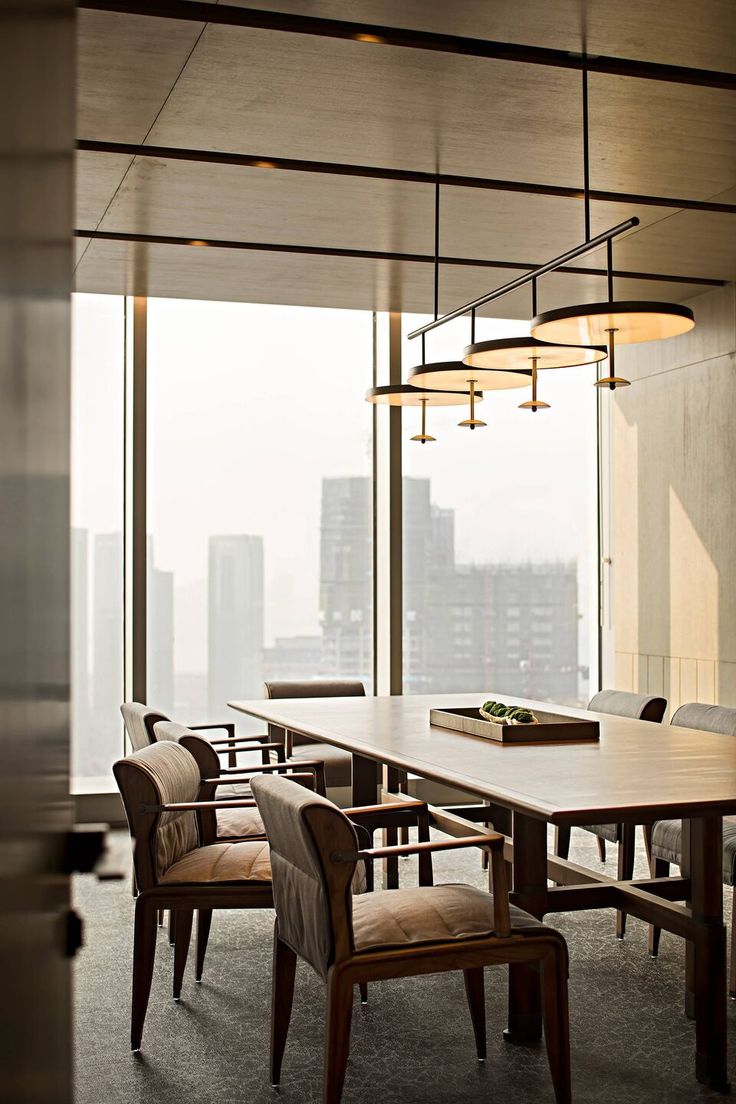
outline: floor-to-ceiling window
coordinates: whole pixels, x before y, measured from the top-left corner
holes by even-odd
[[[418,429],[418,410],[403,412],[403,568],[404,578],[403,663],[405,692],[480,691],[574,704],[585,702],[597,683],[597,509],[595,368],[540,372],[539,397],[550,404],[550,410],[519,410],[529,389],[487,392],[476,413],[488,426],[471,431],[456,424],[468,416],[465,408],[430,409],[428,430],[437,440],[423,445],[409,439]],[[460,319],[426,336],[427,361],[458,360],[468,340],[468,319]],[[480,319],[477,328],[477,341],[527,332],[520,322]],[[420,339],[403,342],[404,377],[421,358]],[[417,316],[403,317],[404,334],[430,319]]]
[[[76,790],[103,790],[111,788],[110,767],[123,749],[122,726],[119,708],[123,698],[123,550],[124,360],[125,304],[121,296],[77,294],[73,298],[72,407],[71,414],[72,463],[71,470],[71,634],[72,773]]]
[[[186,722],[223,719],[228,699],[262,696],[264,679],[362,678],[370,692],[373,660],[371,409],[363,400],[372,378],[373,322],[369,312],[176,300],[148,299],[148,701]]]

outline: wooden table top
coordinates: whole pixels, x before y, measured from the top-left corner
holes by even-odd
[[[504,745],[429,725],[429,708],[476,706],[493,694],[464,694],[231,701],[232,708],[285,728],[418,775],[452,785],[502,805],[560,824],[584,824],[730,814],[736,813],[736,738],[727,736],[502,696],[504,701],[576,717],[594,717],[600,721],[600,742],[526,745]]]

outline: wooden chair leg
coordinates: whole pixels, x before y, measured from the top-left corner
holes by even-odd
[[[195,979],[199,984],[202,979],[204,963],[210,930],[212,917],[212,909],[199,909],[197,917],[196,946]]]
[[[160,908],[157,912],[158,927],[163,927],[165,914],[165,910]]]
[[[650,957],[657,958],[658,954],[661,933],[661,929],[651,924],[648,931],[648,949]],[[650,859],[650,872],[652,877],[665,877],[669,875],[670,869],[670,863],[657,857]]]
[[[729,995],[732,1000],[736,1000],[736,885],[733,890],[732,905],[732,914],[730,940],[730,957],[729,980]]]
[[[648,864],[651,870],[652,858],[652,834],[653,824],[645,824],[642,828],[646,855]]]
[[[176,938],[175,934],[176,916],[176,910],[169,910],[168,933],[169,946],[175,947]]]
[[[290,1021],[292,1008],[297,957],[294,951],[278,939],[278,928],[274,930],[274,951],[272,981],[272,1003],[270,1065],[271,1086],[276,1086],[280,1083],[281,1067]]]
[[[156,910],[145,897],[139,896],[136,900],[134,930],[132,1003],[131,1026],[131,1049],[137,1052],[141,1047],[142,1035],[151,986],[155,956],[156,942]]]
[[[619,881],[627,881],[633,878],[635,854],[635,825],[631,824],[619,824],[618,863],[617,876]],[[617,910],[616,915],[616,937],[622,941],[625,935],[627,913]]]
[[[359,983],[359,988],[361,1003],[363,1005],[368,1005],[368,984],[364,982]]]
[[[548,1059],[554,1088],[556,1104],[572,1104],[571,1088],[568,999],[567,984],[567,953],[564,945],[558,944],[543,962],[543,1009],[544,1031]]]
[[[606,863],[606,841],[601,837],[596,837],[598,849],[599,857],[601,863]]]
[[[339,972],[333,968],[328,972],[327,985],[327,1002],[323,1104],[340,1104],[349,1052],[353,994],[353,985]]]
[[[175,943],[173,989],[173,997],[175,1001],[179,1001],[181,993],[184,972],[188,955],[193,919],[193,909],[188,909],[177,910],[177,917],[175,927]]]
[[[478,1060],[482,1062],[486,1060],[486,1017],[483,966],[464,970],[465,989],[474,1032]]]

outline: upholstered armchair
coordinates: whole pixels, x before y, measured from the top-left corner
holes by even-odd
[[[277,760],[283,760],[285,756],[283,743],[270,741],[266,735],[254,737],[240,738],[236,736],[234,722],[224,722],[220,724],[211,724],[188,726],[197,732],[224,730],[227,734],[226,738],[210,739],[212,746],[218,749],[219,754],[227,754],[229,767],[233,768],[237,766],[237,755],[238,751],[259,753],[262,762],[266,764],[271,762],[271,752]],[[137,751],[155,741],[154,729],[158,722],[171,720],[168,716],[162,712],[137,702],[127,702],[120,706],[127,735],[133,751]]]
[[[595,695],[588,704],[588,709],[595,712],[648,721],[660,724],[666,711],[667,703],[663,697],[636,694],[624,691],[604,690]],[[603,824],[587,826],[581,829],[596,835],[601,863],[606,861],[606,841],[618,844],[618,880],[630,880],[633,876],[635,853],[635,824]],[[569,854],[571,830],[570,826],[557,826],[555,830],[555,854],[566,859]],[[618,909],[616,916],[616,937],[622,940],[625,936],[626,914]]]
[[[268,843],[264,840],[200,843],[196,814],[223,804],[198,801],[201,780],[199,768],[191,753],[174,741],[156,742],[117,762],[112,768],[121,794],[131,832],[136,885],[131,1032],[131,1048],[139,1051],[151,986],[156,946],[156,920],[158,911],[168,909],[177,915],[173,990],[175,999],[179,997],[190,938],[194,910],[265,908],[272,907],[271,874]],[[229,809],[242,807],[243,800],[224,803]]]
[[[678,820],[656,822],[645,830],[645,835],[652,877],[667,877],[670,871],[670,864],[682,865],[682,822]],[[672,725],[732,736],[736,736],[736,709],[704,703],[687,703],[677,709],[671,720]],[[723,820],[723,884],[733,888],[733,914],[730,937],[729,994],[732,1000],[736,1000],[736,816],[725,816]],[[661,932],[659,928],[649,926],[649,952],[652,957],[657,957]]]
[[[352,798],[352,758],[350,753],[326,743],[317,742],[298,733],[287,732],[278,726],[268,725],[269,740],[286,742],[287,754],[292,758],[319,758],[324,761],[326,782],[331,798],[341,806],[349,804]],[[301,681],[268,681],[264,683],[266,698],[273,699],[327,697],[346,697],[365,696],[364,684],[358,680],[305,680]]]
[[[404,845],[362,851],[353,824],[333,803],[278,776],[255,776],[251,786],[270,840],[276,919],[274,948],[271,1041],[271,1082],[278,1085],[291,1014],[297,957],[305,959],[325,982],[327,997],[324,1091],[324,1104],[340,1104],[348,1056],[353,987],[370,981],[463,969],[478,1058],[485,1060],[485,1008],[483,967],[494,964],[529,962],[541,967],[544,997],[543,1008],[547,1049],[557,1104],[570,1104],[570,1083],[567,987],[567,948],[562,935],[509,904],[503,850],[504,837],[494,832],[483,836],[480,845],[491,850],[493,895],[467,885],[421,886],[353,897],[350,888],[357,862],[363,859],[373,860],[389,852],[426,854],[450,848],[480,846],[478,837]]]

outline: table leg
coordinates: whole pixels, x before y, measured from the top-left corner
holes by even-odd
[[[352,760],[352,787],[353,791],[352,802],[354,807],[373,805],[377,803],[377,793],[379,781],[378,765],[375,761],[353,753]]]
[[[685,940],[685,990],[684,1011],[688,1019],[695,1020],[695,943],[691,940]],[[683,819],[682,823],[681,862],[681,874],[685,877],[690,877],[691,871],[691,822]],[[692,908],[692,903],[689,899],[685,902],[688,907]]]
[[[544,916],[547,904],[547,827],[544,821],[513,812],[513,825],[514,863],[513,868],[513,903],[540,919]],[[524,1042],[538,1040],[542,1034],[541,995],[539,968],[512,963],[509,967],[509,1001],[508,1024],[504,1036],[509,1042]]]
[[[722,859],[723,838],[721,817],[691,819],[689,832],[683,832],[683,855],[691,873],[691,907],[695,930],[694,940],[688,942],[694,944],[693,973],[696,1031],[696,1075],[698,1080],[719,1091],[729,1091],[726,1061],[727,1053],[726,1020],[726,936],[723,921]]]

